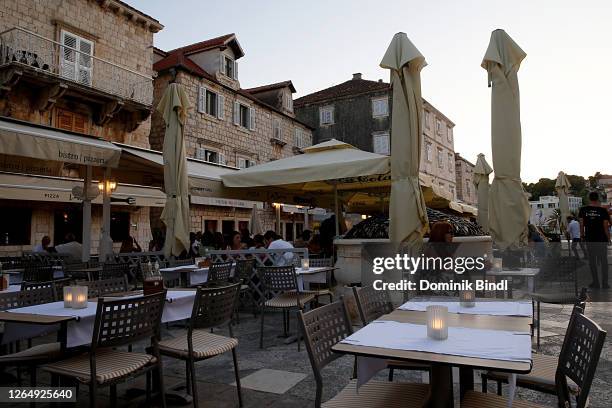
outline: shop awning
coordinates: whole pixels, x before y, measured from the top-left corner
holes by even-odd
[[[77,179],[28,175],[8,173],[0,173],[0,195],[3,199],[32,201],[80,203],[83,201],[73,196],[72,191],[73,187],[83,187],[83,179]],[[160,189],[142,186],[118,184],[116,191],[112,195],[112,199],[133,199],[132,206],[147,207],[163,207],[165,203],[165,195]],[[102,204],[102,196],[100,195],[91,201],[96,204]],[[113,201],[111,205],[131,205],[126,202],[118,201]]]
[[[34,125],[23,122],[6,119],[0,119],[0,154],[40,159],[100,167],[116,167],[119,163],[121,149],[106,141],[95,137],[62,131],[47,127]]]

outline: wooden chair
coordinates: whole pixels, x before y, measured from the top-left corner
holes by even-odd
[[[254,288],[253,290],[252,276],[255,271],[256,259],[240,259],[236,261],[234,277],[234,281],[241,283],[239,295],[239,300],[236,306],[236,320],[239,324],[239,316],[238,309],[242,299],[247,298],[252,308],[255,317],[258,305],[253,294]]]
[[[327,365],[343,355],[331,351],[332,346],[352,334],[352,327],[343,300],[340,300],[305,313],[300,311],[299,318],[316,384],[315,407],[344,408],[373,408],[400,407],[421,407],[425,403],[430,387],[426,384],[414,384],[374,381],[370,381],[359,388],[358,393],[356,387],[356,380],[352,380],[341,392],[326,402],[322,404],[323,379],[321,371]]]
[[[556,395],[555,378],[558,362],[558,357],[535,353],[532,353],[532,369],[530,373],[526,374],[518,374],[516,380],[517,386],[549,394]],[[508,383],[509,374],[503,372],[489,371],[481,374],[482,382],[482,392],[488,392],[487,381],[492,380],[497,382],[497,394],[502,396],[502,383]],[[564,343],[569,341],[570,327],[577,314],[584,314],[586,302],[582,297],[579,297],[574,305],[569,321],[564,339]],[[576,384],[571,381],[568,382],[569,392],[573,395],[579,395],[579,390]]]
[[[606,332],[597,324],[582,314],[577,313],[571,321],[559,356],[555,373],[555,388],[559,407],[572,407],[568,381],[573,381],[579,391],[576,397],[576,408],[583,408],[587,406],[589,392],[606,336]],[[504,397],[498,395],[482,393],[474,391],[467,391],[461,404],[461,408],[478,408],[507,406],[508,402]],[[514,399],[512,406],[520,408],[535,407],[541,407],[541,405]]]
[[[147,375],[147,402],[149,402],[151,387],[150,381],[152,369],[157,371],[157,381],[156,388],[160,394],[162,407],[166,406],[163,381],[162,364],[158,343],[161,321],[166,295],[165,291],[152,295],[118,300],[98,299],[96,315],[90,351],[76,356],[43,366],[44,370],[52,374],[52,382],[56,387],[61,376],[74,379],[81,383],[89,385],[90,407],[96,407],[98,388],[110,386],[111,406],[117,406],[117,398],[116,387],[118,383],[143,374]],[[116,348],[132,344],[149,338],[151,343],[150,353],[122,351]]]
[[[117,277],[106,279],[90,281],[91,282],[84,281],[78,283],[88,287],[88,298],[96,298],[103,297],[110,294],[116,293],[127,292],[129,289],[128,283],[127,276],[124,275],[123,277]]]
[[[229,283],[231,275],[233,262],[231,260],[226,262],[216,262],[211,264],[209,268],[207,280],[205,284],[206,286],[217,285],[226,285]]]
[[[356,302],[362,325],[363,327],[385,314],[391,313],[394,309],[393,305],[391,301],[389,292],[385,290],[376,290],[371,286],[361,288],[353,287],[353,292]],[[394,369],[424,371],[430,371],[430,366],[425,364],[395,360],[388,360],[389,373],[388,377],[389,381],[393,381]]]
[[[194,407],[198,407],[197,380],[196,382],[195,362],[209,359],[227,352],[232,352],[239,405],[242,407],[242,400],[236,350],[239,341],[233,337],[231,321],[240,288],[240,282],[228,286],[207,288],[198,287],[191,316],[189,320],[187,332],[172,339],[164,340],[159,343],[159,348],[162,355],[185,361],[186,365],[187,388],[192,395]],[[213,333],[209,329],[227,325],[229,332],[229,337]]]
[[[314,300],[315,295],[311,293],[303,293],[299,290],[294,266],[274,266],[258,268],[258,271],[263,292],[263,296],[261,302],[261,319],[260,342],[260,348],[263,348],[263,340],[264,318],[266,309],[282,309],[283,313],[283,336],[287,338],[289,326],[289,312],[293,309],[302,310],[305,304]],[[298,335],[298,351],[300,351],[300,340]]]

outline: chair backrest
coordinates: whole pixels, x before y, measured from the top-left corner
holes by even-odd
[[[291,265],[287,266],[275,266],[263,267],[257,268],[264,291],[264,295],[267,295],[273,292],[294,291],[298,291],[297,278],[295,271],[295,267]]]
[[[190,321],[190,330],[215,327],[230,323],[240,288],[240,282],[226,286],[208,287],[198,287],[195,298]],[[231,334],[231,324],[230,326],[230,336]]]
[[[383,315],[393,312],[393,306],[388,291],[384,290],[376,290],[370,286],[361,288],[353,287],[353,291],[362,324],[364,326]]]
[[[102,273],[100,279],[106,280],[112,278],[118,278],[126,276],[130,273],[130,263],[104,263],[102,269]]]
[[[228,282],[230,278],[232,269],[232,262],[231,260],[227,262],[220,262],[212,263],[209,268],[208,275],[207,284],[215,284],[223,282]]]
[[[242,259],[236,260],[235,272],[234,276],[238,279],[242,280],[244,285],[250,282],[255,266],[256,260],[252,258],[250,259]]]
[[[53,267],[49,265],[34,263],[25,265],[23,275],[23,281],[30,282],[38,282],[49,281],[53,280]]]
[[[0,293],[0,311],[3,311],[11,309],[20,307],[21,305],[20,300],[21,302],[21,295],[19,291],[13,292],[4,292]]]
[[[191,257],[187,259],[170,259],[168,262],[170,267],[194,265],[194,261]]]
[[[28,290],[23,290],[19,292],[20,298],[20,303],[19,307],[22,307],[55,302],[57,299],[55,287],[52,285],[48,286],[39,288],[35,288]]]
[[[321,370],[328,364],[342,355],[334,352],[331,349],[335,344],[352,334],[352,329],[350,321],[343,299],[337,301],[317,308],[305,313],[300,311],[300,323],[304,337],[304,339],[316,382],[316,395],[315,406],[320,408],[322,395],[322,381]]]
[[[63,279],[59,279],[53,280],[53,284],[55,289],[56,295],[56,300],[61,301],[63,301],[63,288],[70,285],[73,279],[69,278],[61,278]]]
[[[63,261],[62,266],[64,271],[64,275],[70,277],[75,280],[92,280],[93,278],[92,274],[88,272],[80,271],[76,271],[79,269],[86,269],[90,268],[89,263],[87,262],[77,262]]]
[[[90,281],[81,282],[81,285],[84,285],[88,287],[88,298],[95,298],[102,297],[106,295],[114,293],[125,292],[129,290],[127,278],[125,275],[122,277],[117,277],[105,279]]]
[[[21,290],[24,291],[45,288],[54,287],[54,281],[34,282],[28,282],[24,281],[21,285]]]
[[[91,346],[92,354],[99,347],[115,347],[130,344],[145,338],[158,338],[162,315],[166,297],[166,291],[150,295],[125,299],[111,300],[99,297],[98,301]]]
[[[578,408],[584,408],[588,400],[588,396],[607,333],[596,323],[582,314],[576,314],[571,321],[566,334],[566,339],[560,352],[555,381],[559,403],[559,406],[572,406],[567,385],[567,378],[573,380],[581,391],[576,399]]]
[[[309,266],[312,267],[332,267],[333,265],[333,259],[331,258],[310,258],[309,261]]]

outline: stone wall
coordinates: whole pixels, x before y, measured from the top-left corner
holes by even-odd
[[[474,166],[458,154],[455,155],[456,163],[456,174],[457,194],[457,198],[468,204],[473,205],[477,205],[477,195],[476,188],[474,184],[474,173],[473,175]]]

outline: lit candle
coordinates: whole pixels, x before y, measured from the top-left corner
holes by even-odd
[[[307,258],[303,258],[301,261],[301,266],[303,270],[308,270],[309,268],[309,259]]]
[[[460,299],[460,306],[463,307],[474,307],[475,305],[475,291],[473,290],[462,290],[464,291],[460,291],[459,295]]]
[[[446,306],[436,305],[431,305],[426,307],[427,319],[427,337],[437,340],[444,340],[448,338],[448,325],[447,323],[448,309]]]
[[[492,267],[494,272],[501,272],[502,270],[502,258],[493,258]]]
[[[79,309],[87,307],[88,301],[88,286],[75,286],[73,289],[73,297],[72,308]]]
[[[64,308],[70,308],[72,307],[73,299],[73,287],[69,286],[65,286],[63,289]]]

